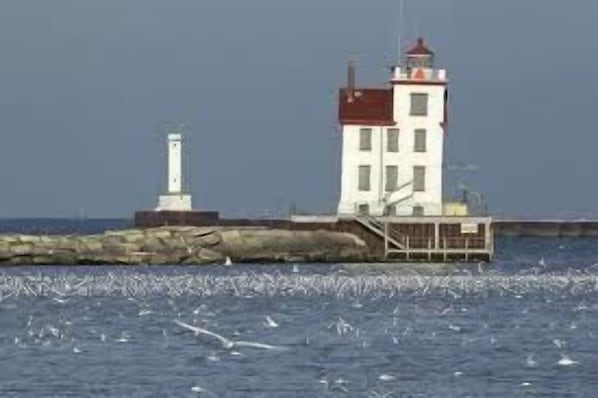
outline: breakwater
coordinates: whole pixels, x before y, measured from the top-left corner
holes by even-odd
[[[494,220],[493,225],[494,233],[498,236],[508,236],[517,237],[521,236],[536,237],[598,237],[598,221],[592,220]]]
[[[8,234],[0,235],[0,264],[9,265],[82,264],[122,264],[129,265],[152,264],[223,264],[228,256],[233,262],[355,262],[375,260],[364,241],[352,234],[319,230],[315,231],[293,231],[263,228],[221,227],[186,227],[166,227],[113,231],[92,235],[36,235]]]

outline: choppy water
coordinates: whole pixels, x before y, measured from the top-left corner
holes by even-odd
[[[499,241],[497,261],[492,266],[475,264],[440,267],[418,266],[417,271],[391,265],[330,265],[199,267],[27,267],[0,269],[0,396],[178,396],[233,397],[359,397],[595,396],[598,389],[598,264],[598,240],[562,240],[522,239]],[[272,344],[276,349],[246,347],[240,344],[226,349],[217,337],[194,333],[174,323],[176,319],[234,340]]]

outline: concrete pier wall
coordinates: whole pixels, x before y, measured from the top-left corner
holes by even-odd
[[[543,237],[598,237],[598,221],[580,221],[558,220],[538,220],[532,221],[510,220],[493,221],[493,228],[496,235],[501,236],[511,236],[515,237],[520,236]]]

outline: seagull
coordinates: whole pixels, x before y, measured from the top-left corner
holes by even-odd
[[[232,261],[230,257],[228,255],[225,260],[225,266],[230,266],[232,265]]]
[[[534,357],[534,355],[535,354],[531,353],[527,356],[526,361],[526,365],[529,367],[536,367],[538,364]]]
[[[561,354],[561,358],[557,363],[558,365],[563,366],[568,366],[580,363],[571,359],[566,355],[565,354]]]
[[[522,383],[518,386],[525,387],[531,386],[531,383],[528,382],[524,382]]]
[[[208,335],[217,339],[222,343],[223,348],[230,350],[236,347],[243,347],[258,348],[262,349],[279,350],[284,348],[282,347],[269,345],[255,342],[239,341],[233,341],[215,333],[205,329],[187,324],[178,320],[174,320],[175,323],[181,327],[189,330],[194,332],[196,336],[200,334]]]
[[[275,328],[279,327],[279,324],[275,321],[269,316],[266,316],[266,320],[264,323],[265,326],[271,328]]]
[[[542,267],[545,268],[546,266],[546,264],[544,259],[543,257],[539,260],[538,264]]]
[[[378,379],[382,381],[392,381],[396,379],[395,377],[389,374],[381,374]]]
[[[213,397],[218,397],[214,393],[206,388],[199,385],[196,385],[192,387],[189,389],[193,392],[200,393],[206,393],[208,396]]]

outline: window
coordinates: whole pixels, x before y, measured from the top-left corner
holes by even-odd
[[[387,130],[387,151],[390,152],[398,152],[399,150],[399,129],[393,128],[391,128]]]
[[[414,151],[417,152],[426,152],[426,130],[424,129],[417,129],[415,130],[414,141]]]
[[[362,128],[361,130],[360,128],[359,149],[362,151],[371,151],[372,147],[372,129],[370,128]]]
[[[358,183],[358,187],[359,191],[369,191],[370,189],[370,179],[371,167],[368,165],[360,165],[359,168]]]
[[[386,179],[385,188],[387,192],[393,192],[397,190],[398,186],[398,166],[394,165],[390,165],[386,166]]]
[[[428,112],[428,94],[422,93],[413,93],[409,96],[411,97],[410,116],[427,116]]]
[[[397,214],[397,212],[396,205],[390,205],[388,206],[387,206],[385,211],[385,215],[390,216],[396,216]]]
[[[419,217],[424,216],[424,207],[419,205],[413,207],[413,216]]]
[[[425,174],[426,170],[425,166],[414,166],[413,169],[413,191],[416,192],[421,192],[425,191]]]
[[[359,204],[358,207],[358,213],[361,215],[368,215],[369,213],[369,205],[367,204]]]

